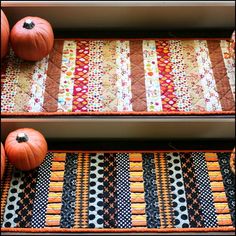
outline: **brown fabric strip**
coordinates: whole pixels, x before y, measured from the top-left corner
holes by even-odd
[[[223,111],[228,111],[233,110],[235,109],[235,105],[234,101],[233,96],[227,75],[227,71],[226,70],[222,53],[220,46],[220,41],[218,40],[211,40],[207,41],[209,52],[210,58],[212,65],[213,72],[216,82],[216,84],[219,95],[222,108]]]
[[[142,40],[138,40],[140,41],[130,41],[130,53],[131,71],[131,75],[132,97],[131,101],[132,103],[133,111],[147,111],[146,96],[145,81],[144,68],[143,57]]]
[[[60,79],[61,73],[62,53],[64,41],[60,40],[56,40],[52,51],[49,56],[48,68],[46,81],[45,88],[44,98],[43,109],[44,112],[56,112],[57,110],[58,102],[58,98]]]

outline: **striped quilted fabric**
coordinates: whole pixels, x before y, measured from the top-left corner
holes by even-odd
[[[56,40],[52,52],[42,60],[34,63],[23,61],[15,57],[12,51],[2,64],[1,71],[1,111],[8,114],[16,112],[33,112],[50,113],[59,112],[88,113],[102,112],[109,113],[114,112],[120,114],[127,112],[159,113],[164,112],[188,113],[193,112],[235,112],[235,61],[229,55],[229,42],[225,40],[159,40]]]
[[[229,161],[230,153],[222,152],[172,152],[138,153],[85,153],[75,152],[71,153],[61,152],[49,152],[40,167],[30,172],[21,172],[9,166],[2,182],[1,201],[1,225],[3,231],[31,229],[35,230],[44,228],[48,233],[56,229],[71,230],[86,229],[125,229],[145,231],[149,229],[178,231],[182,230],[203,229],[211,231],[233,230],[235,225],[235,177],[231,171]]]

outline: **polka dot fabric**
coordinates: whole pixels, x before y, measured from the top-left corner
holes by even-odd
[[[34,203],[32,220],[31,221],[31,226],[34,228],[39,228],[44,227],[47,202],[49,188],[50,178],[50,174],[51,162],[53,157],[53,153],[49,152],[51,153],[48,153],[44,161],[39,168],[38,175],[38,177],[36,187],[36,193]]]
[[[117,169],[117,194],[118,216],[118,228],[130,228],[132,227],[131,216],[131,202],[130,193],[129,172],[130,167],[129,162],[129,155],[127,154],[122,154],[120,153],[116,155]]]
[[[185,192],[185,190],[183,184],[183,179],[181,167],[180,157],[178,153],[168,153],[166,156],[168,164],[168,167],[170,182],[171,189],[173,202],[174,216],[175,219],[174,224],[176,228],[187,228],[189,227],[189,223],[187,207]]]
[[[89,194],[89,223],[88,227],[91,228],[103,228],[103,222],[104,224],[103,215],[103,173],[104,159],[104,155],[101,153],[99,153],[95,155],[91,155],[90,160],[91,161],[90,168],[90,173]]]
[[[17,204],[21,197],[23,190],[23,172],[20,171],[16,169],[14,169],[10,187],[8,195],[7,203],[5,209],[3,225],[3,227],[15,227],[17,223],[17,216],[16,212],[19,208],[19,205]]]
[[[204,217],[204,223],[205,227],[217,227],[218,225],[217,221],[216,210],[213,203],[213,197],[210,186],[210,181],[209,176],[207,171],[207,167],[204,155],[203,153],[192,153],[193,163],[194,161],[194,167],[196,175],[196,179],[199,189],[199,197],[203,215]]]

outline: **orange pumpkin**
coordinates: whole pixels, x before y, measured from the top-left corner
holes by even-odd
[[[1,181],[4,174],[5,168],[5,162],[6,160],[4,148],[2,142],[1,145]]]
[[[47,143],[43,135],[39,132],[33,129],[29,128],[21,128],[10,133],[7,137],[5,143],[5,151],[9,161],[13,165],[17,168],[21,170],[26,171],[31,170],[39,166],[43,161],[46,155],[47,151]]]
[[[1,11],[1,59],[6,55],[8,51],[8,47],[10,32],[9,23],[6,16],[2,10]]]
[[[21,58],[28,61],[38,61],[42,59],[49,54],[53,47],[54,40],[54,36],[52,28],[49,22],[41,18],[28,16],[22,19],[16,23],[13,27],[11,31],[10,37],[11,45],[16,55]]]

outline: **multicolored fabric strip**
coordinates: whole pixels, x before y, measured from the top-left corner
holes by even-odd
[[[21,112],[75,112],[80,113],[87,112],[91,113],[96,112],[116,112],[120,114],[124,112],[146,112],[150,113],[157,112],[206,112],[210,114],[212,112],[235,111],[235,61],[231,58],[227,57],[229,41],[216,39],[208,40],[164,40],[160,39],[152,40],[78,40],[55,40],[53,50],[48,56],[37,62],[26,62],[17,58],[11,49],[9,54],[3,61],[1,69],[1,111],[6,113]]]
[[[32,171],[24,172],[8,167],[2,183],[3,189],[1,200],[2,209],[1,214],[1,225],[3,229],[10,228],[40,228],[51,229],[60,228],[69,229],[89,228],[106,229],[146,229],[151,228],[155,229],[200,228],[213,228],[217,229],[235,226],[235,180],[229,164],[230,153],[222,152],[192,152],[116,153],[49,152],[40,167]]]

